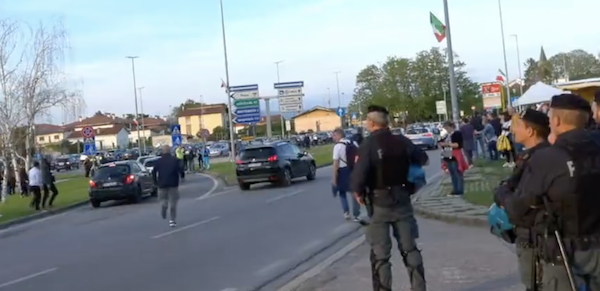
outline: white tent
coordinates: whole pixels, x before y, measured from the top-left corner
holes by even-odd
[[[567,93],[569,93],[553,87],[542,82],[538,82],[532,86],[515,102],[517,104],[511,104],[514,106],[519,106],[547,102],[551,100],[552,96]]]

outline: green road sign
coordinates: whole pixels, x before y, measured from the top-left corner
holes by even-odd
[[[255,107],[259,106],[259,99],[241,99],[239,100],[235,100],[234,102],[234,106],[239,108],[248,107]]]

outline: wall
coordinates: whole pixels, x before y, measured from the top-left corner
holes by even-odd
[[[135,143],[138,139],[138,134],[136,129],[132,129],[130,133],[128,135],[128,142],[130,142]],[[151,130],[145,129],[146,130],[141,130],[139,131],[141,139],[143,140],[145,136],[146,138],[147,139],[153,135],[153,133]]]
[[[117,147],[122,148],[127,148],[129,145],[129,138],[130,134],[126,129],[122,129],[119,132],[116,136],[116,141]]]
[[[226,114],[205,114],[201,119],[199,115],[195,116],[187,116],[178,118],[178,122],[181,126],[181,131],[182,135],[190,135],[195,136],[200,131],[201,127],[201,123],[203,123],[205,129],[208,129],[211,134],[215,127],[225,127],[225,123],[224,123],[227,119],[222,116]]]
[[[59,143],[63,140],[66,135],[70,134],[70,132],[67,132],[67,134],[58,132],[60,133],[54,133],[42,135],[36,135],[36,143],[40,145],[55,143]]]
[[[172,136],[170,135],[156,135],[152,137],[152,143],[153,147],[159,147],[157,146],[167,145],[172,146]]]
[[[600,90],[600,87],[586,87],[588,88],[584,88],[576,90],[569,90],[574,94],[576,94],[581,96],[587,100],[591,102],[593,101],[595,92],[598,92],[596,91]]]
[[[336,113],[328,111],[322,110],[317,110],[293,119],[294,127],[295,131],[298,132],[311,130],[316,131],[329,131],[341,126],[341,119]],[[320,125],[318,130],[317,129],[317,121]]]

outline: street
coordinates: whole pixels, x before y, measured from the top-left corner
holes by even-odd
[[[361,226],[343,219],[338,198],[334,199],[330,194],[331,167],[318,169],[316,181],[299,180],[287,189],[268,185],[243,192],[236,187],[223,188],[210,178],[198,175],[190,176],[180,188],[181,196],[177,228],[171,228],[159,216],[159,206],[154,200],[148,200],[140,204],[108,206],[97,209],[86,207],[41,221],[0,231],[0,261],[4,267],[0,269],[0,291],[44,290],[49,291],[82,290],[91,291],[129,291],[133,290],[160,291],[168,290],[191,291],[253,290],[264,285],[345,236],[355,232]],[[425,170],[431,178],[440,173],[439,151],[430,151],[431,163]]]

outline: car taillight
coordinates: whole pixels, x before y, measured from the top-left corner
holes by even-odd
[[[433,133],[424,133],[423,136],[430,137],[434,136],[431,134]]]
[[[237,164],[239,165],[243,163],[242,160],[238,159],[236,159],[236,164]]]
[[[135,178],[135,176],[133,175],[128,175],[125,180],[125,184],[132,184],[134,182]]]
[[[274,155],[268,158],[269,163],[270,162],[274,162],[278,160],[278,156],[276,155]]]
[[[96,183],[93,181],[91,180],[89,181],[89,185],[91,188],[95,188],[96,187]]]

